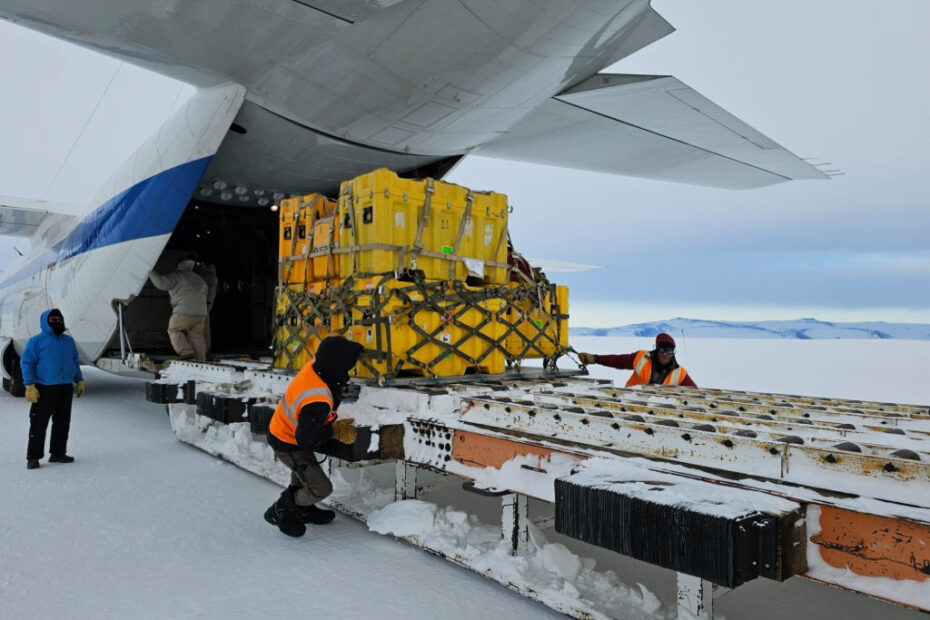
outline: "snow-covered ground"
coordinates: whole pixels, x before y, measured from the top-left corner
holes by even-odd
[[[672,334],[676,339],[685,335],[692,338],[772,338],[817,339],[857,338],[930,340],[930,324],[872,322],[830,322],[809,318],[790,320],[744,322],[728,321],[716,321],[686,318],[676,318],[665,320],[607,328],[591,328],[583,327],[571,328],[572,335],[582,336],[653,336],[661,332]]]
[[[176,440],[163,406],[145,402],[144,384],[86,369],[87,396],[75,401],[69,450],[77,462],[67,465],[42,463],[40,470],[25,470],[25,444],[29,428],[26,401],[0,394],[0,468],[3,472],[0,508],[0,618],[138,619],[365,618],[487,618],[490,611],[515,617],[560,617],[549,610],[502,587],[404,543],[369,532],[364,525],[343,516],[324,528],[316,528],[301,540],[288,539],[262,520],[262,512],[280,494],[280,487]]]
[[[930,342],[921,340],[836,339],[832,340],[676,338],[676,359],[686,368],[699,386],[717,388],[930,405],[930,382],[925,378],[930,365]],[[654,347],[654,337],[611,337],[577,336],[570,339],[574,350],[599,354],[626,353]],[[631,373],[596,365],[587,368],[592,376],[611,379],[622,385]]]
[[[343,515],[326,528],[312,528],[302,540],[288,539],[262,521],[261,513],[280,491],[275,485],[176,440],[163,407],[145,402],[143,383],[88,370],[88,396],[76,401],[69,450],[78,460],[72,465],[44,464],[39,470],[26,471],[24,460],[28,421],[26,402],[0,393],[0,491],[0,618],[40,617],[97,618],[244,618],[267,617],[384,618],[436,618],[559,617],[555,613],[500,586],[390,537],[381,536]],[[930,363],[930,344],[919,341],[679,340],[679,358],[702,386],[917,403],[930,403],[930,390],[924,378]],[[780,585],[760,578],[717,600],[718,618],[919,618],[917,613],[795,578]],[[674,580],[670,572],[579,544],[575,550],[604,566],[617,563],[616,574],[636,592],[640,581],[663,602],[662,615],[674,609]],[[573,338],[574,348],[600,353],[633,351],[649,344],[650,338]],[[495,516],[493,501],[475,500],[474,511],[484,519]],[[625,382],[627,373],[594,366],[591,373]],[[554,542],[569,542],[548,532]]]

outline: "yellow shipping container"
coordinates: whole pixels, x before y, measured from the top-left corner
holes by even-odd
[[[345,337],[362,344],[368,352],[364,363],[356,366],[355,377],[372,378],[377,374],[391,376],[398,374],[451,377],[474,373],[497,374],[505,371],[506,360],[503,350],[492,343],[502,338],[505,326],[493,319],[504,307],[506,301],[498,298],[482,299],[475,308],[453,303],[443,305],[421,304],[424,295],[407,284],[394,282],[366,291],[366,282],[360,282],[362,292],[351,312],[351,323],[346,330]],[[404,299],[393,293],[394,288],[406,288]]]
[[[340,332],[344,321],[342,315],[330,311],[325,293],[328,289],[325,282],[293,285],[284,289],[279,289],[275,313],[278,321],[274,344],[274,367],[300,370],[312,357],[311,352],[316,350],[321,340],[328,335]],[[334,289],[341,283],[335,279],[330,285],[329,289]],[[316,313],[312,310],[310,301],[318,307]],[[327,318],[321,320],[320,314]]]
[[[306,327],[297,332],[292,328],[282,326],[277,329],[275,340],[275,349],[274,367],[299,371],[311,358],[309,351],[315,350],[319,343],[318,339],[310,334]]]
[[[318,220],[333,216],[337,203],[320,194],[314,193],[303,196],[282,200],[279,207],[280,236],[279,240],[280,284],[299,284],[313,280],[312,267],[308,261],[309,255],[313,248],[313,231]]]
[[[544,358],[553,357],[557,351],[562,352],[568,348],[568,287],[560,285],[550,285],[544,293],[539,306],[536,302],[535,286],[519,283],[510,283],[507,288],[513,291],[524,288],[526,295],[517,295],[517,300],[508,308],[505,317],[508,322],[515,325],[515,331],[510,331],[505,340],[505,347],[508,354],[517,359]]]
[[[293,198],[280,201],[279,206],[279,228],[280,232],[279,241],[279,258],[284,259],[300,252],[300,247],[299,242],[301,238],[298,233],[297,228],[299,198]],[[306,239],[306,230],[304,230],[304,234],[302,238]],[[304,246],[303,251],[307,248]]]
[[[507,280],[506,245],[508,210],[506,195],[492,192],[473,192],[464,187],[439,181],[402,179],[388,169],[379,169],[341,184],[338,208],[338,240],[341,248],[357,248],[340,255],[341,274],[379,274],[409,270],[420,271],[426,279],[451,279],[463,281],[470,275],[481,279],[487,284],[502,284]]]
[[[338,255],[331,252],[339,246],[336,237],[336,215],[319,219],[314,223],[312,237],[310,276],[308,280],[312,282],[329,281],[340,276]]]
[[[274,343],[274,367],[298,370],[310,357],[305,345],[310,337],[310,331],[294,305],[295,300],[301,289],[296,286],[288,289],[279,288],[277,294],[275,314],[277,321]]]

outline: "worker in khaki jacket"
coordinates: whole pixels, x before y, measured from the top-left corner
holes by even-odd
[[[204,332],[208,311],[207,303],[208,285],[202,277],[194,272],[195,260],[186,257],[178,262],[175,271],[164,275],[159,275],[154,271],[150,272],[149,278],[157,289],[168,291],[172,308],[172,314],[167,328],[172,347],[181,359],[196,359],[202,361],[206,360],[206,345]]]
[[[679,365],[675,357],[675,341],[668,333],[661,333],[656,336],[655,347],[652,351],[641,350],[631,354],[611,355],[596,355],[588,353],[579,353],[579,360],[583,365],[598,364],[619,369],[633,370],[633,373],[627,382],[626,386],[650,384],[677,385],[692,387],[697,387],[685,368]]]
[[[204,326],[204,333],[205,349],[206,355],[210,353],[212,345],[211,326],[210,319],[217,292],[219,282],[216,268],[214,264],[205,262],[196,262],[194,272],[202,278],[207,285],[207,293],[206,297],[207,307],[207,314]]]
[[[277,458],[292,471],[290,484],[276,501],[264,513],[264,519],[288,536],[299,537],[306,533],[306,522],[321,525],[333,520],[335,512],[315,506],[332,493],[332,485],[316,458],[314,451],[326,442],[333,440],[350,445],[356,440],[356,429],[352,426],[353,418],[338,419],[337,412],[344,386],[348,383],[348,373],[356,363],[363,349],[362,345],[340,337],[328,337],[319,344],[314,361],[307,363],[289,384],[270,421],[267,439]]]

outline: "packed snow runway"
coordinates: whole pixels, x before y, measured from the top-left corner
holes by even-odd
[[[254,618],[259,617],[378,618],[487,618],[489,613],[523,617],[560,617],[545,608],[491,582],[404,543],[368,532],[364,525],[341,515],[329,526],[313,529],[301,540],[288,539],[262,520],[262,512],[278,495],[281,488],[176,440],[162,406],[145,403],[144,384],[86,369],[88,395],[75,402],[69,451],[77,460],[72,465],[46,464],[36,471],[25,470],[25,442],[28,432],[27,404],[4,393],[0,396],[3,496],[0,506],[0,599],[4,618]]]
[[[144,384],[86,369],[88,395],[75,402],[69,451],[78,460],[72,465],[46,464],[34,472],[24,469],[29,405],[0,393],[0,463],[3,493],[0,511],[0,598],[3,617],[134,618],[252,618],[256,617],[395,618],[433,618],[560,617],[555,613],[492,582],[403,543],[368,531],[366,526],[341,515],[329,526],[314,528],[301,540],[287,539],[260,517],[281,489],[273,484],[177,441],[162,406],[144,402]],[[701,385],[925,403],[928,399],[922,375],[930,362],[930,345],[916,341],[751,341],[694,339],[679,348],[679,358]],[[718,618],[919,618],[923,615],[796,578],[781,585],[761,578],[718,600]],[[663,601],[662,616],[674,610],[672,573],[629,561],[616,570],[621,579],[633,588],[641,581]],[[627,352],[646,343],[642,338],[586,338],[572,344],[579,350]],[[582,546],[602,567],[618,556]],[[820,376],[819,390],[810,389],[811,376]],[[752,364],[734,363],[734,356],[751,358]],[[908,361],[902,366],[878,362],[887,359]]]

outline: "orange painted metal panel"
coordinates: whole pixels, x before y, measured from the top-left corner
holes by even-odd
[[[452,451],[452,457],[461,463],[472,466],[500,468],[504,463],[516,457],[530,454],[548,458],[553,454],[552,450],[519,442],[482,435],[466,431],[456,430],[453,438]]]
[[[914,523],[893,518],[864,514],[825,505],[821,507],[820,533],[810,539],[819,546],[822,559],[835,568],[847,568],[858,575],[924,582],[930,577],[930,525]]]

